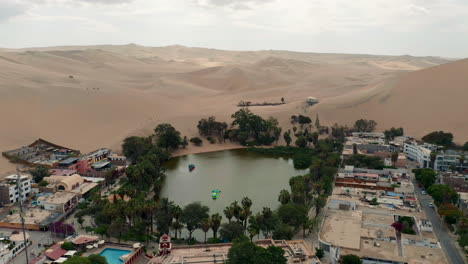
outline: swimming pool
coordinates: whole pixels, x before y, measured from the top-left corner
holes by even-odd
[[[105,249],[99,253],[99,255],[105,257],[108,263],[109,264],[120,264],[124,262],[121,260],[120,259],[121,256],[131,253],[131,251],[129,250],[124,250],[111,248],[107,248]]]

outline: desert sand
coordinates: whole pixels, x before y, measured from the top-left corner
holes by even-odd
[[[223,121],[230,121],[230,115],[238,109],[237,104],[240,100],[256,102],[278,102],[283,96],[288,104],[278,106],[252,107],[252,111],[261,115],[277,117],[284,129],[292,128],[288,119],[293,114],[306,114],[314,118],[318,113],[322,124],[329,125],[336,123],[351,125],[358,118],[376,119],[379,131],[394,126],[403,126],[408,135],[419,137],[432,130],[443,130],[453,132],[458,143],[468,141],[468,124],[465,114],[463,101],[468,95],[468,60],[456,61],[435,57],[389,56],[305,53],[284,51],[228,51],[178,46],[158,47],[145,47],[131,44],[122,46],[85,46],[38,48],[0,51],[0,151],[16,148],[30,143],[39,138],[86,152],[102,147],[110,147],[118,151],[123,138],[130,135],[148,135],[160,122],[169,122],[188,137],[197,136],[196,124],[200,118],[212,115]],[[236,147],[236,144],[214,145],[206,144],[202,147],[190,147],[174,154],[178,155]],[[0,161],[0,173],[11,171],[15,167],[2,157]],[[319,104],[307,108],[304,101],[307,96],[319,97]]]

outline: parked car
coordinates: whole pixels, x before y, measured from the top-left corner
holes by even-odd
[[[422,195],[426,195],[426,193],[424,190],[422,191],[421,192]]]
[[[430,204],[429,202],[429,207],[434,208],[434,206],[432,202]]]

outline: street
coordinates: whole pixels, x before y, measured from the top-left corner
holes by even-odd
[[[30,260],[41,253],[45,249],[42,244],[51,244],[53,240],[51,236],[51,232],[33,231],[27,231],[30,237],[30,241],[33,243],[28,247],[29,259]],[[9,264],[26,264],[25,252],[24,250],[14,258]],[[0,233],[9,234],[13,231],[21,231],[17,229],[0,228]],[[55,241],[60,241],[60,238],[55,238]],[[41,244],[41,247],[38,245]]]
[[[434,233],[435,233],[448,259],[449,263],[454,264],[461,264],[465,263],[456,246],[455,243],[457,243],[453,237],[451,237],[450,232],[443,222],[442,223],[437,213],[436,208],[429,207],[429,203],[433,202],[431,196],[427,194],[422,196],[420,189],[417,188],[418,185],[414,178],[413,173],[411,178],[415,187],[415,192],[428,219],[431,221]]]

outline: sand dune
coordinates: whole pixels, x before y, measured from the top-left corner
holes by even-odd
[[[336,122],[351,124],[356,118],[372,118],[378,121],[380,129],[390,126],[403,126],[410,133],[418,137],[431,130],[440,129],[454,132],[459,141],[467,141],[468,123],[464,117],[462,100],[467,97],[468,90],[462,88],[467,82],[468,64],[467,60],[449,63],[447,59],[430,57],[357,55],[343,54],[326,54],[280,51],[228,51],[178,46],[158,47],[146,47],[132,44],[120,46],[110,45],[36,48],[18,50],[4,49],[0,52],[0,151],[25,145],[39,137],[86,152],[101,147],[119,148],[122,138],[135,134],[142,135],[150,133],[158,122],[172,122],[185,136],[197,135],[196,124],[201,117],[212,115],[228,122],[230,114],[239,109],[236,105],[241,99],[255,102],[278,101],[285,96],[287,105],[253,108],[256,113],[276,116],[285,128],[289,128],[288,116],[295,113],[320,114],[322,123],[331,125]],[[306,108],[303,100],[308,96],[316,96],[321,100],[317,106]],[[0,158],[0,173],[10,170],[14,167]],[[219,149],[219,146],[207,146],[206,149]]]

